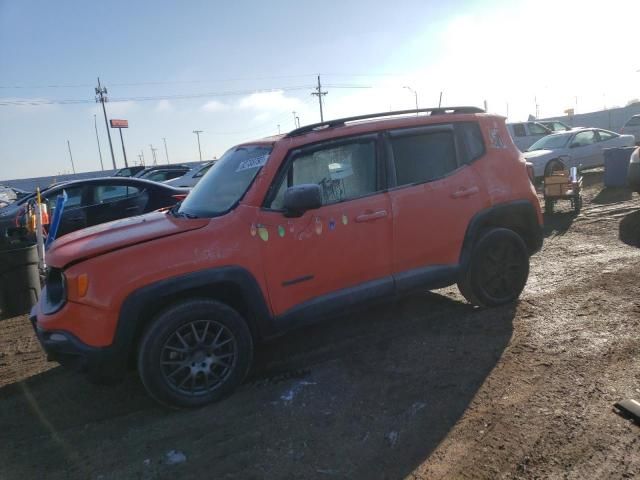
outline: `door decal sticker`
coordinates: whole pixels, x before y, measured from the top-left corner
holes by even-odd
[[[278,233],[280,237],[284,237],[286,232],[284,227],[282,225],[278,225]]]
[[[333,231],[335,229],[336,225],[335,219],[331,218],[328,223],[329,229],[329,230]]]
[[[268,229],[264,226],[260,225],[258,228],[258,234],[263,241],[267,242],[269,239],[269,234]]]
[[[342,217],[342,224],[346,226],[348,223],[348,218],[346,214],[343,214]]]
[[[318,217],[316,217],[315,220],[315,231],[317,235],[321,235],[323,230],[323,225],[321,219]]]

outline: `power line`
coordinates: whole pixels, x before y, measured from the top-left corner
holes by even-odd
[[[239,90],[234,91],[212,92],[185,94],[168,95],[109,98],[111,103],[132,102],[190,99],[227,96],[237,96],[266,93],[308,90],[310,87],[306,85],[304,86],[293,86],[265,89]],[[53,105],[62,105],[83,104],[94,103],[88,99],[4,99],[0,98],[0,106],[30,106]],[[339,89],[360,89],[375,88],[374,86],[368,85],[346,85],[330,84],[328,87]],[[322,92],[323,97],[328,92]],[[317,92],[312,95],[318,95]]]

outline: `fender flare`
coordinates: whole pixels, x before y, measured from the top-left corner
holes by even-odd
[[[542,227],[539,223],[535,207],[527,200],[516,201],[499,204],[480,211],[470,221],[466,231],[460,255],[460,264],[462,272],[468,267],[475,242],[484,229],[494,227],[510,228],[523,237],[531,256],[541,249],[543,241],[543,232]]]
[[[164,307],[178,300],[182,294],[204,297],[208,296],[203,290],[212,292],[210,297],[215,299],[216,287],[230,286],[242,292],[243,301],[246,306],[245,318],[252,333],[258,340],[273,335],[274,329],[273,319],[266,300],[257,281],[249,271],[239,266],[227,266],[197,271],[161,280],[143,287],[129,294],[122,304],[112,346],[127,357],[135,346],[134,343],[149,320]],[[159,299],[166,300],[158,305]]]

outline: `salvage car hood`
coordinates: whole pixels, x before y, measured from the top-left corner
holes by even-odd
[[[84,229],[68,234],[55,241],[46,255],[46,260],[49,265],[60,268],[73,263],[136,244],[201,228],[209,223],[209,219],[205,218],[197,219],[177,218],[166,212],[154,212],[142,216],[132,217],[107,223]]]
[[[555,156],[559,155],[557,151],[542,149],[544,150],[539,150],[524,152],[524,156],[526,160],[533,160],[541,158],[544,158],[555,155]]]

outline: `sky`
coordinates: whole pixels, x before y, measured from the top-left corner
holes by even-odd
[[[128,119],[130,128],[122,131],[129,163],[152,163],[152,145],[159,163],[167,162],[164,138],[170,163],[199,160],[195,129],[204,131],[200,136],[203,160],[218,157],[234,144],[294,129],[294,110],[302,125],[320,121],[318,98],[312,95],[319,74],[327,95],[323,97],[324,119],[415,107],[416,96],[420,107],[437,106],[442,91],[442,105],[475,105],[517,121],[539,113],[540,117],[561,115],[569,107],[580,113],[618,106],[640,97],[640,53],[637,20],[640,16],[640,1],[540,0],[474,0],[375,2],[368,0],[326,0],[320,3],[297,0],[245,1],[73,1],[0,0],[0,180],[71,173],[69,142],[76,172],[100,170],[96,125],[105,169],[113,168],[104,118],[94,92],[98,76],[108,91],[107,118]],[[117,130],[111,130],[116,167],[124,167],[122,148]]]

